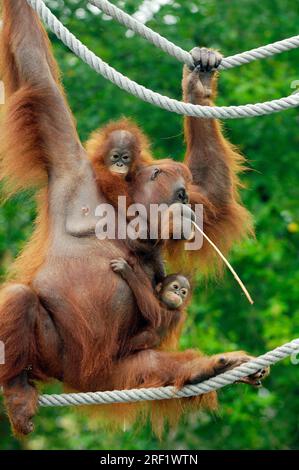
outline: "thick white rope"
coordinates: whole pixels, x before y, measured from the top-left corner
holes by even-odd
[[[159,34],[155,32],[145,25],[106,0],[88,0],[89,3],[95,6],[120,23],[141,36],[165,52],[174,57],[179,61],[188,65],[193,67],[194,63],[191,54],[166,39]]]
[[[99,392],[44,395],[40,396],[39,401],[39,405],[43,407],[89,405],[100,404],[123,403],[147,401],[189,397],[196,396],[219,389],[227,385],[232,384],[243,378],[255,373],[261,369],[272,365],[294,354],[299,354],[299,338],[298,338],[248,362],[227,372],[218,375],[210,379],[196,385],[188,385],[179,390],[172,386],[153,388],[148,388]]]
[[[146,39],[157,47],[174,57],[179,61],[189,66],[193,66],[193,60],[191,54],[160,35],[139,21],[106,0],[88,0],[89,2],[120,23]],[[270,44],[238,54],[224,58],[218,70],[224,70],[252,62],[256,60],[262,59],[299,47],[299,35],[287,39]]]
[[[39,16],[56,36],[80,58],[98,73],[122,89],[144,101],[152,104],[166,110],[179,114],[197,117],[208,118],[232,119],[265,115],[296,107],[299,105],[299,94],[294,94],[284,98],[267,102],[240,106],[217,107],[194,105],[189,103],[185,103],[169,98],[142,86],[121,74],[98,57],[84,45],[66,28],[62,24],[52,13],[42,0],[26,0],[29,5],[36,11]]]

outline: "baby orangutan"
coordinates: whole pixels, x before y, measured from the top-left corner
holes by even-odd
[[[163,281],[159,283],[154,291],[148,277],[138,263],[133,266],[129,265],[126,260],[120,258],[111,261],[110,265],[113,271],[119,274],[128,284],[135,298],[140,313],[147,322],[147,326],[137,334],[133,334],[131,339],[126,344],[128,353],[136,352],[142,350],[154,348],[161,346],[171,348],[173,344],[172,340],[178,338],[185,319],[185,309],[191,296],[191,289],[190,284],[187,278],[180,274],[173,274],[165,277]],[[269,368],[265,368],[247,377],[242,378],[238,381],[247,384],[257,387],[261,385],[261,380],[265,378],[269,373]],[[207,369],[206,374],[206,379],[221,372],[221,365],[213,371]],[[231,353],[232,357],[235,353]]]
[[[190,284],[187,278],[179,274],[173,274],[165,277],[163,281],[158,284],[154,290],[147,276],[140,266],[136,264],[132,267],[123,259],[111,260],[111,268],[125,280],[131,289],[141,314],[147,322],[146,326],[140,333],[133,335],[129,343],[129,349],[131,352],[160,346],[167,339],[182,326],[185,316],[184,310],[190,297]]]
[[[118,207],[118,196],[126,196],[127,208],[132,202],[130,194],[130,189],[136,173],[143,165],[151,163],[152,157],[149,151],[149,145],[147,139],[138,126],[128,119],[123,119],[109,124],[100,130],[95,132],[87,143],[87,151],[95,173],[98,189],[114,207]]]

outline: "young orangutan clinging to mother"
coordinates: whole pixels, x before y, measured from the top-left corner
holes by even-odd
[[[126,354],[142,350],[158,347],[170,349],[174,349],[178,347],[178,338],[181,332],[186,316],[186,309],[191,297],[191,287],[188,279],[181,274],[172,274],[167,276],[153,289],[145,273],[137,262],[132,266],[125,260],[121,258],[110,261],[110,264],[113,271],[121,276],[128,284],[135,298],[140,314],[146,320],[146,324],[143,330],[129,339],[126,345]],[[263,377],[269,372],[265,369],[247,378],[240,379],[240,382],[247,383],[254,386],[259,386]],[[207,363],[206,376],[203,378],[209,378],[215,372],[221,372],[221,364],[215,364]]]
[[[113,205],[114,209],[118,211],[123,210],[124,206],[119,204],[119,197],[125,197],[125,211],[133,204],[133,189],[137,183],[136,178],[137,173],[143,166],[151,164],[154,162],[153,158],[150,152],[150,146],[148,140],[139,127],[129,119],[124,118],[116,122],[112,122],[93,133],[86,145],[87,152],[93,168],[99,192],[104,195],[108,202]],[[146,258],[151,265],[151,269],[155,272],[154,283],[159,282],[165,277],[165,271],[164,262],[160,247],[153,248],[148,242],[145,243],[141,240],[132,240],[127,238],[125,242],[127,248],[142,259]]]
[[[153,162],[153,158],[150,152],[149,142],[138,126],[129,119],[124,118],[116,122],[112,122],[101,129],[93,133],[86,146],[88,155],[91,161],[95,174],[97,183],[99,190],[116,209],[118,206],[118,196],[126,197],[126,206],[129,207],[132,203],[132,183],[137,172],[142,166]]]
[[[143,330],[131,338],[127,345],[127,351],[130,352],[156,347],[166,343],[170,346],[173,338],[177,347],[176,340],[185,319],[185,309],[191,296],[191,287],[189,281],[185,276],[178,274],[168,275],[153,289],[148,277],[137,262],[131,267],[126,260],[120,259],[112,260],[110,264],[113,271],[119,274],[128,284],[133,293],[141,315],[145,319],[146,324]]]

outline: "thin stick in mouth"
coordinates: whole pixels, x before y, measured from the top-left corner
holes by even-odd
[[[246,296],[250,304],[253,304],[254,302],[251,297],[247,289],[242,281],[234,269],[226,258],[220,250],[213,242],[204,232],[193,220],[192,222],[195,227],[203,236],[214,249],[224,262],[229,269],[240,286],[242,290]]]

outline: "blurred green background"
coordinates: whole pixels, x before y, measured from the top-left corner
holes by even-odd
[[[228,272],[222,280],[198,283],[181,344],[182,348],[197,347],[210,354],[226,350],[245,349],[257,355],[299,336],[299,202],[298,109],[265,117],[225,122],[225,131],[229,138],[248,158],[249,171],[243,176],[243,199],[256,221],[256,239],[245,242],[234,251],[231,259],[255,300],[253,308],[248,304]],[[161,442],[152,434],[148,425],[111,435],[104,430],[91,429],[88,419],[69,409],[41,409],[36,419],[36,432],[21,443],[13,438],[3,408],[0,412],[0,449],[285,449],[299,449],[299,365],[294,365],[287,359],[272,369],[272,374],[258,392],[243,385],[228,386],[219,393],[221,407],[217,414],[200,413],[187,417],[177,430],[166,430]],[[133,14],[163,35],[187,50],[197,45],[219,48],[226,56],[298,34],[299,3],[292,0],[203,0],[113,1]],[[184,153],[181,117],[141,102],[110,84],[81,62],[55,38],[51,36],[70,102],[78,122],[80,135],[84,141],[91,131],[110,120],[125,115],[134,118],[152,139],[154,154],[158,157],[170,156],[180,160]],[[180,100],[181,64],[89,6],[85,0],[47,0],[48,4],[66,26],[96,53],[122,73],[150,88]],[[299,79],[299,49],[222,73],[220,81],[218,105],[235,105],[269,100],[290,94],[292,83]],[[19,252],[31,232],[35,209],[33,197],[23,193],[0,208],[0,245],[1,273],[3,277],[11,261]],[[60,386],[47,387],[48,391],[60,391]]]

